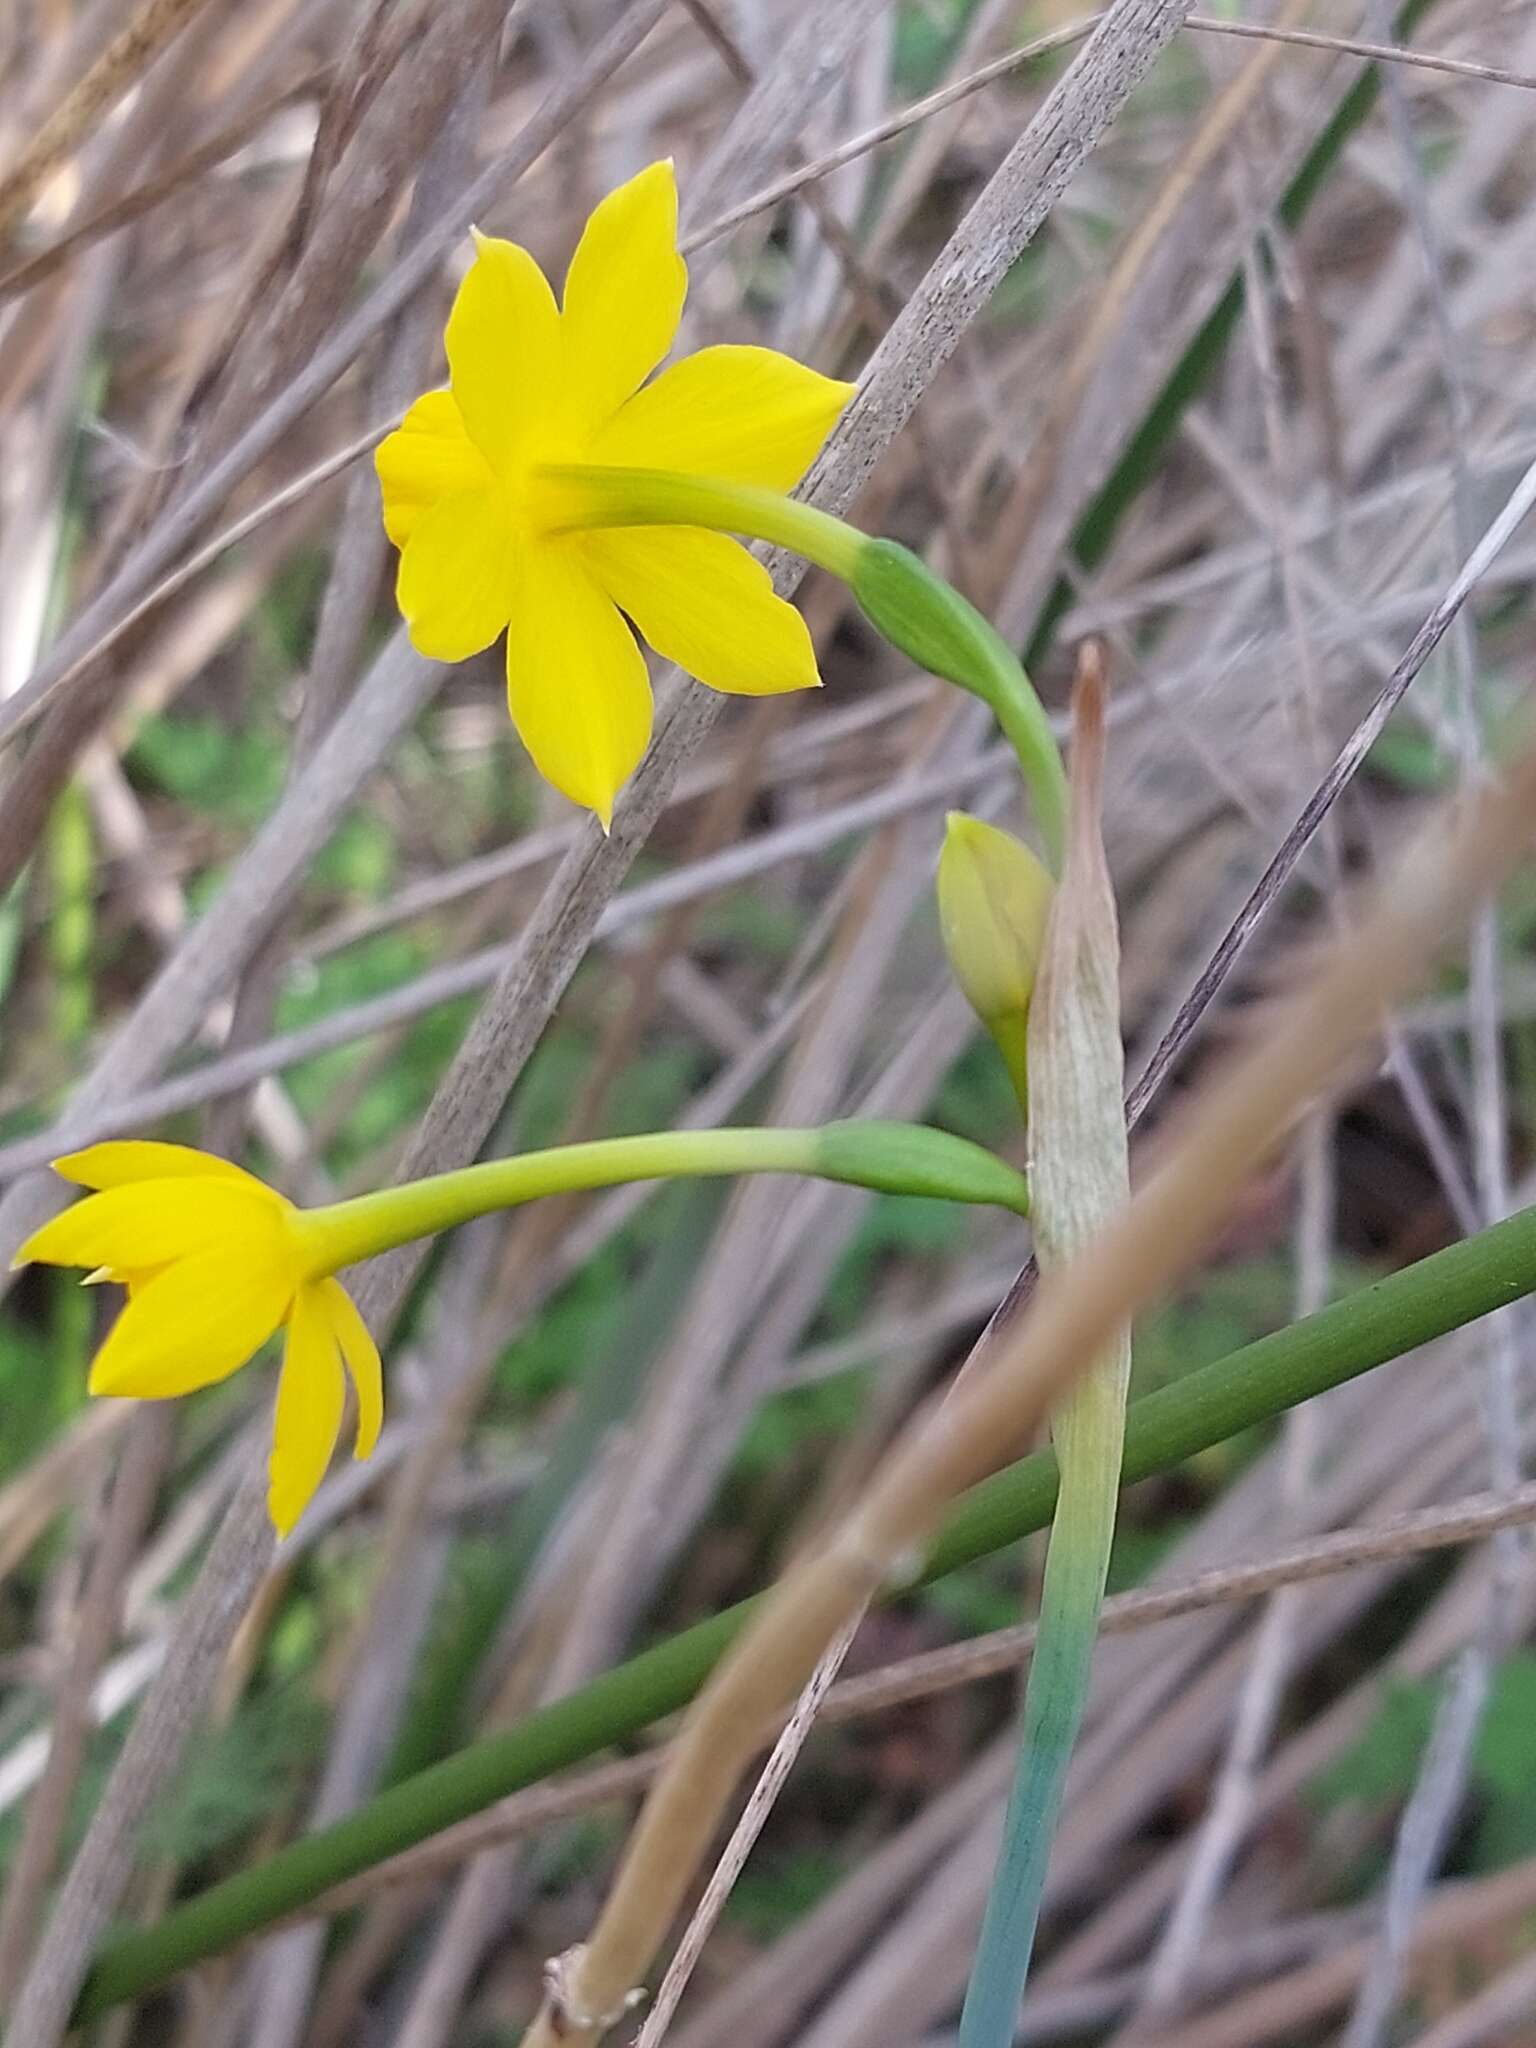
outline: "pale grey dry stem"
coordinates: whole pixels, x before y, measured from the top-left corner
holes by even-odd
[[[1461,1569],[1452,1585],[1384,1668],[1378,1665],[1354,1689],[1290,1739],[1267,1768],[1256,1789],[1255,1815],[1266,1816],[1280,1812],[1340,1749],[1361,1736],[1379,1710],[1380,1686],[1396,1677],[1424,1677],[1465,1637],[1468,1605],[1478,1606],[1487,1578],[1484,1560],[1474,1558]],[[1175,1887],[1184,1852],[1179,1847],[1166,1852],[1068,1940],[1046,1976],[1059,1983],[1102,1966],[1107,1959],[1138,1950],[1158,1912]],[[1414,1431],[1414,1442],[1397,1442],[1405,1472],[1417,1461],[1426,1465],[1421,1482],[1410,1487],[1421,1497],[1454,1480],[1441,1454],[1445,1438]],[[1475,1473],[1479,1465],[1471,1430],[1442,1412],[1437,1427],[1461,1438],[1456,1470]],[[1164,1773],[1167,1740],[1182,1740],[1176,1727],[1150,1735],[1155,1748],[1154,1771]],[[1419,1373],[1420,1398],[1435,1399],[1437,1392],[1432,1375]],[[1076,1881],[1080,1889],[1087,1872],[1079,1863]],[[1335,1634],[1346,1616],[1335,1614],[1332,1626]],[[1098,1854],[1108,1853],[1106,1841],[1099,1840]]]
[[[1381,1925],[1343,2035],[1344,2048],[1377,2048],[1395,2005],[1418,1913],[1462,1805],[1496,1657],[1508,1643],[1528,1554],[1513,1528],[1493,1539],[1488,1607],[1479,1636],[1458,1658],[1439,1701],[1431,1738],[1394,1840]],[[1400,79],[1390,69],[1384,81],[1388,114],[1403,180],[1406,208],[1423,271],[1439,378],[1452,438],[1451,529],[1457,553],[1466,554],[1473,530],[1466,456],[1472,412],[1448,309],[1442,253]],[[1500,941],[1496,908],[1490,902],[1474,918],[1470,939],[1469,978],[1473,1182],[1482,1223],[1498,1221],[1509,1208],[1506,1105],[1502,1046]],[[1518,1486],[1522,1473],[1517,1352],[1512,1312],[1505,1312],[1481,1332],[1482,1404],[1491,1482],[1504,1492]],[[1446,642],[1455,681],[1457,731],[1463,780],[1473,797],[1487,770],[1473,620],[1463,612]],[[1390,33],[1390,12],[1378,1],[1372,12],[1377,33]]]
[[[1536,1487],[1527,1485],[1511,1496],[1475,1493],[1438,1506],[1331,1532],[1249,1564],[1215,1566],[1169,1585],[1110,1596],[1103,1610],[1102,1632],[1108,1637],[1147,1629],[1378,1563],[1400,1561],[1433,1551],[1481,1542],[1498,1530],[1536,1523]],[[331,1914],[346,1909],[373,1890],[458,1862],[464,1855],[633,1792],[650,1782],[662,1765],[660,1750],[594,1766],[563,1784],[529,1788],[343,1884],[298,1911]],[[834,1685],[820,1713],[827,1725],[843,1724],[1021,1668],[1033,1651],[1037,1625],[1021,1624],[908,1657]],[[1362,1925],[1371,1926],[1376,1911],[1368,1905],[1361,1909]]]
[[[1522,2033],[1536,2004],[1536,1956],[1525,1955],[1498,1975],[1472,1998],[1413,2038],[1409,2048],[1478,2048],[1498,2038],[1515,2038]]]
[[[1150,1965],[1138,2018],[1165,2018],[1179,2010],[1221,1892],[1250,1822],[1258,1769],[1270,1745],[1290,1670],[1298,1592],[1287,1586],[1270,1601],[1256,1631],[1251,1660],[1237,1695],[1229,1741],[1173,1907]],[[1265,510],[1275,545],[1284,612],[1295,657],[1300,732],[1314,777],[1322,772],[1322,692],[1301,590],[1293,503],[1300,485],[1296,441],[1285,415],[1280,368],[1268,284],[1254,245],[1244,264],[1245,300],[1272,483]],[[1316,1110],[1304,1127],[1300,1152],[1300,1193],[1296,1223],[1296,1283],[1293,1313],[1298,1320],[1319,1310],[1326,1297],[1334,1215],[1330,1114]],[[1315,1415],[1302,1408],[1287,1416],[1283,1508],[1293,1510],[1308,1492],[1313,1476]],[[1331,818],[1321,831],[1328,882],[1336,890],[1343,866]]]
[[[170,1449],[170,1419],[163,1409],[139,1409],[130,1427],[79,1596],[78,1608],[68,1616],[69,1641],[64,1669],[56,1689],[47,1760],[27,1808],[22,1835],[9,1867],[0,1919],[0,2008],[8,2000],[36,1931],[94,1724],[92,1690],[112,1647],[122,1615],[126,1577],[150,1519]]]
[[[0,1148],[0,1182],[34,1172],[66,1148],[133,1130],[297,1064],[317,1054],[409,1021],[449,1000],[486,988],[520,956],[524,939],[489,946],[437,967],[385,994],[343,1007],[314,1022],[236,1053],[223,1054],[174,1079],[132,1092],[79,1116],[73,1102],[58,1126]],[[607,902],[592,931],[594,944],[783,864],[820,851],[849,836],[994,782],[1008,774],[1011,752],[1001,745],[949,767],[896,784],[769,831],[647,881]]]
[[[1178,2011],[1187,1996],[1218,1898],[1251,1822],[1258,1770],[1271,1742],[1292,1660],[1298,1588],[1289,1582],[1274,1594],[1259,1624],[1250,1664],[1237,1699],[1230,1739],[1176,1899],[1147,1973],[1140,2014],[1161,2018]],[[1327,1111],[1315,1111],[1304,1128],[1296,1232],[1298,1265],[1293,1314],[1298,1320],[1316,1312],[1325,1302],[1333,1239],[1334,1187],[1331,1157],[1333,1119]],[[1288,1437],[1283,1490],[1289,1508],[1310,1489],[1314,1449],[1304,1410],[1294,1410],[1287,1418]]]
[[[74,1859],[11,2013],[7,2042],[18,2048],[53,2048],[63,2035],[94,1943],[116,1908],[132,1870],[140,1828],[158,1793],[181,1759],[272,1546],[263,1476],[257,1471],[243,1484],[217,1533],[197,1581],[182,1604],[173,1649],[140,1709],[117,1763],[96,1806],[86,1841]]]
[[[392,1578],[374,1588],[369,1637],[345,1686],[310,1818],[312,1827],[324,1826],[350,1810],[372,1785],[393,1740],[406,1699],[408,1679],[446,1566],[448,1545],[442,1533],[427,1532]],[[312,753],[343,700],[372,617],[387,548],[374,476],[362,470],[351,479],[318,627],[293,749],[300,764]],[[498,9],[486,20],[477,15],[472,44],[453,67],[470,75],[428,149],[413,190],[403,240],[407,248],[441,213],[473,169],[476,134],[489,94],[503,22]],[[251,2048],[289,2048],[304,2027],[324,1946],[320,1930],[302,1929],[267,1943],[250,1965]],[[385,336],[370,407],[376,416],[402,407],[426,381],[436,342],[436,308],[425,292],[403,308]],[[258,1036],[268,1017],[283,963],[283,934],[276,929],[252,960],[237,1001],[231,1041]],[[484,1280],[488,1234],[472,1232],[444,1297],[450,1344],[470,1326],[468,1281]]]
[[[131,1869],[138,1830],[179,1758],[273,1549],[263,1472],[257,1467],[239,1489],[183,1608],[171,1653],[142,1705],[75,1859],[12,2013],[11,2038],[32,2048],[52,2048],[63,2032],[94,1942],[114,1909]],[[435,679],[435,670],[411,651],[400,634],[227,881],[218,912],[204,917],[165,963],[138,1008],[75,1099],[86,1109],[153,1072],[232,976],[262,934],[364,778],[418,712]],[[58,1183],[22,1182],[0,1204],[0,1245],[7,1253],[59,1203]]]
[[[1401,1974],[1422,1900],[1442,1857],[1463,1796],[1471,1749],[1487,1698],[1491,1674],[1490,1659],[1481,1643],[1469,1646],[1457,1659],[1438,1708],[1429,1746],[1396,1835],[1380,1933],[1362,1977],[1353,2010],[1342,2038],[1342,2048],[1371,2048],[1380,2039],[1398,1995]]]
[[[1353,778],[1399,702],[1492,563],[1536,504],[1536,466],[1534,462],[1526,471],[1408,647],[1365,717],[1361,720],[1283,842],[1130,1093],[1129,1114],[1137,1119],[1186,1045],[1241,952],[1343,789]]]
[[[765,1824],[774,1803],[811,1730],[818,1711],[846,1657],[862,1619],[862,1614],[845,1623],[828,1645],[774,1745],[672,1957],[636,2041],[635,2048],[660,2048],[698,1959]]]
[[[0,744],[33,718],[51,696],[93,656],[121,619],[195,540],[207,522],[257,464],[346,371],[368,341],[411,300],[470,226],[555,140],[574,113],[642,42],[662,13],[666,0],[634,0],[582,67],[554,89],[508,150],[487,167],[436,225],[404,254],[373,294],[291,380],[236,442],[164,517],[74,623],[58,639],[46,660],[6,707],[0,723]]]
[[[162,966],[91,1072],[78,1086],[54,1136],[65,1147],[100,1109],[147,1082],[186,1039],[210,1004],[224,991],[265,932],[364,782],[425,704],[441,671],[412,652],[402,631],[396,635],[314,756],[230,872],[216,904],[186,935]],[[8,1259],[26,1234],[62,1206],[63,1188],[50,1178],[22,1181],[0,1201],[0,1254]],[[10,1283],[0,1275],[0,1292]]]

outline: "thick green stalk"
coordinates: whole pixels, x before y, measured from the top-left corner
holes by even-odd
[[[994,1204],[1027,1214],[1027,1183],[1019,1172],[971,1141],[923,1126],[871,1120],[810,1128],[748,1127],[662,1132],[593,1141],[497,1159],[296,1214],[295,1227],[305,1244],[314,1273],[329,1273],[402,1244],[448,1230],[475,1218],[546,1196],[591,1190],[641,1180],[777,1172],[809,1175],[877,1190]]]
[[[1061,1494],[1049,1538],[1036,1648],[1027,1677],[1020,1754],[959,2028],[959,2048],[1009,2048],[1026,1979],[1067,1771],[1083,1712],[1115,1525],[1131,1358],[1129,1329],[1124,1327],[1051,1416]],[[1052,901],[1029,1012],[1027,1078],[1034,1238],[1042,1272],[1057,1269],[1084,1255],[1130,1197],[1120,1013],[1118,919],[1100,828],[1106,720],[1102,676],[1090,662],[1075,691],[1068,843],[1061,881]]]
[[[388,1789],[345,1819],[299,1840],[176,1906],[155,1924],[109,1936],[84,1987],[77,2017],[89,2020],[305,1906],[326,1889],[522,1788],[630,1738],[688,1703],[757,1604],[747,1600],[664,1641],[579,1690]],[[1162,1471],[1353,1377],[1536,1291],[1536,1210],[1534,1205],[1132,1405],[1127,1420],[1122,1484]],[[923,1579],[930,1582],[1049,1524],[1057,1499],[1056,1458],[1042,1451],[1004,1469],[960,1499],[930,1551]]]
[[[760,488],[681,473],[588,465],[548,465],[539,472],[541,516],[552,531],[678,523],[744,535],[787,548],[846,582],[866,615],[885,637],[923,666],[988,704],[1018,756],[1052,868],[1060,866],[1066,795],[1063,765],[1047,716],[1017,656],[983,615],[906,547],[868,535],[824,511]]]

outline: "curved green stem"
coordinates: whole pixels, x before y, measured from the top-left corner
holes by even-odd
[[[574,1692],[388,1789],[344,1819],[301,1839],[174,1907],[153,1925],[122,1930],[106,1939],[84,1988],[75,2018],[82,2022],[153,1990],[180,1972],[299,1909],[331,1887],[508,1795],[629,1738],[688,1703],[757,1605],[746,1600],[668,1639]],[[1536,1207],[1531,1207],[1133,1404],[1129,1412],[1121,1479],[1126,1484],[1177,1464],[1301,1402],[1536,1290]],[[1041,1451],[1002,1470],[958,1501],[929,1554],[923,1581],[932,1581],[1049,1524],[1057,1501],[1055,1456]]]
[[[1066,805],[1065,773],[1050,723],[1016,654],[980,612],[909,550],[892,541],[873,538],[831,514],[768,490],[683,473],[591,465],[545,465],[538,472],[540,516],[550,531],[679,524],[739,534],[789,549],[846,582],[869,619],[888,640],[932,672],[977,696],[990,707],[1019,759],[1053,869],[1060,865]]]
[[[810,1128],[748,1127],[663,1132],[593,1141],[490,1161],[297,1213],[294,1226],[306,1246],[312,1273],[323,1274],[496,1211],[554,1194],[586,1191],[640,1180],[775,1172],[808,1175],[882,1191],[996,1205],[1027,1214],[1027,1181],[1017,1170],[973,1142],[924,1126],[869,1119]]]
[[[1049,719],[1018,657],[988,619],[909,550],[894,541],[880,539],[867,541],[850,584],[863,610],[885,637],[929,670],[967,690],[989,706],[1018,759],[1052,870],[1060,870],[1066,825],[1067,785],[1063,762]]]

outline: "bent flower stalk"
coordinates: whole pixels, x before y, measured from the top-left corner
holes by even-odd
[[[677,246],[677,190],[670,162],[650,166],[599,202],[573,254],[560,306],[535,260],[516,243],[480,235],[444,333],[450,386],[421,396],[376,452],[385,527],[401,553],[396,596],[414,646],[427,657],[456,662],[488,648],[505,629],[509,707],[514,724],[543,777],[610,827],[615,799],[647,748],[654,708],[644,660],[626,618],[649,645],[716,691],[757,696],[817,686],[821,680],[806,624],[734,535],[781,545],[846,582],[868,619],[903,653],[988,702],[1019,756],[1051,860],[1059,859],[1065,799],[1060,759],[1044,713],[1012,650],[972,606],[908,550],[790,498],[855,390],[762,346],[710,346],[652,375],[674,342],[686,293],[686,268]]]
[[[94,1361],[88,1386],[94,1395],[170,1399],[223,1380],[249,1361],[280,1328],[286,1331],[270,1465],[269,1510],[280,1535],[292,1529],[325,1473],[339,1436],[349,1374],[357,1403],[356,1458],[372,1454],[382,1421],[382,1375],[378,1348],[336,1273],[362,1259],[530,1199],[647,1179],[762,1172],[800,1173],[888,1192],[920,1194],[1027,1211],[1024,1176],[979,1146],[940,1130],[872,1120],[819,1127],[667,1132],[592,1142],[496,1160],[314,1209],[302,1209],[238,1166],[190,1147],[147,1141],[106,1142],[60,1159],[54,1170],[92,1193],[36,1231],[12,1262],[89,1267],[88,1284],[110,1280],[126,1288],[129,1300]]]

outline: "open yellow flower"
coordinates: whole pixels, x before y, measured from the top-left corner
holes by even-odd
[[[287,1330],[270,1465],[269,1507],[280,1535],[291,1530],[325,1473],[341,1426],[347,1370],[358,1400],[355,1456],[367,1459],[375,1446],[383,1414],[380,1355],[358,1311],[340,1283],[316,1267],[315,1242],[303,1232],[300,1210],[255,1177],[217,1157],[174,1144],[132,1141],[102,1143],[55,1162],[58,1174],[94,1192],[46,1224],[22,1245],[13,1262],[91,1266],[90,1279],[122,1283],[130,1298],[91,1366],[91,1393],[134,1398],[171,1398],[223,1380],[245,1363],[280,1326]]]
[[[423,395],[376,452],[387,532],[401,552],[396,594],[414,646],[432,659],[460,661],[490,645],[506,628],[510,714],[540,773],[608,825],[616,795],[645,752],[653,710],[645,663],[623,613],[657,651],[718,691],[758,695],[812,686],[820,681],[804,620],[774,593],[765,570],[737,541],[702,527],[656,523],[585,530],[570,524],[569,502],[543,471],[570,465],[700,476],[784,492],[800,480],[853,390],[766,348],[707,347],[646,382],[673,344],[686,292],[686,269],[677,247],[677,192],[670,162],[654,164],[602,200],[589,219],[569,267],[561,307],[532,256],[512,242],[476,235],[477,254],[457,294],[445,334],[451,388]]]
[[[278,1532],[287,1534],[319,1484],[336,1444],[349,1371],[358,1397],[356,1456],[371,1455],[383,1416],[379,1351],[347,1293],[332,1276],[360,1261],[527,1201],[650,1179],[761,1172],[813,1174],[837,1183],[992,1204],[1027,1214],[1029,1193],[1023,1176],[971,1142],[920,1126],[871,1120],[807,1128],[750,1126],[642,1133],[491,1159],[318,1207],[301,1209],[229,1161],[179,1145],[136,1141],[102,1143],[53,1162],[59,1175],[94,1191],[27,1239],[12,1262],[90,1266],[88,1280],[124,1284],[130,1299],[91,1367],[91,1393],[139,1398],[177,1397],[228,1377],[284,1325],[288,1337],[277,1402],[269,1503]]]

